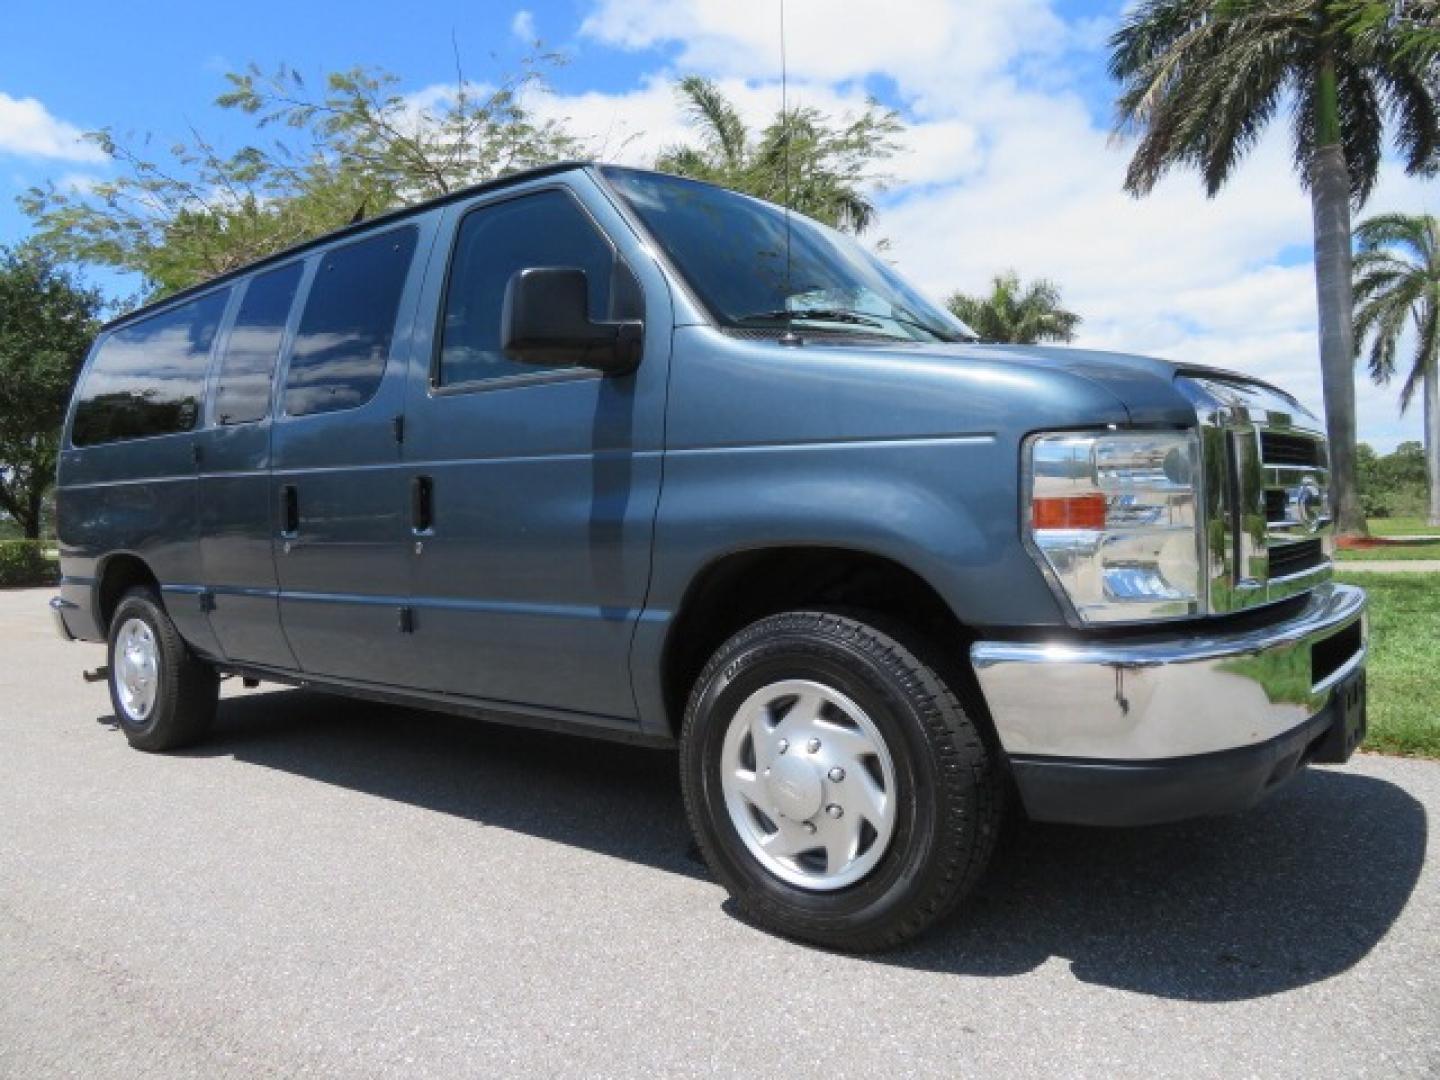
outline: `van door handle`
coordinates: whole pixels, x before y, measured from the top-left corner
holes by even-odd
[[[432,532],[434,525],[434,487],[433,478],[426,476],[414,476],[411,481],[411,503],[412,531],[417,534]]]
[[[283,536],[293,537],[298,534],[299,518],[298,487],[293,484],[286,484],[281,487],[281,515],[282,525],[281,532]]]

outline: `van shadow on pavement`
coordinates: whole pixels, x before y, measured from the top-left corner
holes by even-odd
[[[1329,978],[1351,968],[1379,942],[1403,909],[1419,877],[1426,845],[1427,819],[1422,805],[1398,786],[1341,769],[1309,770],[1256,809],[1242,815],[1146,829],[1112,831],[1023,824],[998,854],[993,870],[961,912],[921,940],[873,961],[974,977],[1028,973],[1053,957],[1064,959],[1082,981],[1173,999],[1227,1002],[1269,995]],[[707,875],[690,854],[673,753],[502,727],[468,719],[287,690],[224,699],[212,739],[191,754],[223,756],[698,878]]]

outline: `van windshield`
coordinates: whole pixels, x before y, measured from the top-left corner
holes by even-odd
[[[927,342],[974,340],[973,332],[949,312],[925,298],[893,270],[851,238],[798,213],[789,214],[789,257],[787,266],[787,221],[783,208],[715,186],[661,174],[605,166],[601,172],[640,219],[704,305],[722,325],[733,328],[782,330],[787,327]]]

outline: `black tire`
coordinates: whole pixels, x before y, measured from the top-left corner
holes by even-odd
[[[682,784],[688,818],[707,864],[750,921],[779,934],[826,947],[859,953],[889,948],[914,937],[953,911],[982,875],[994,849],[1004,815],[1004,786],[995,757],[951,687],[899,640],[858,619],[826,612],[790,612],[761,619],[734,636],[717,651],[697,680],[687,707],[681,738]],[[894,834],[880,862],[858,882],[835,891],[815,891],[786,882],[765,868],[741,839],[726,807],[720,783],[721,750],[729,722],[744,699],[771,682],[804,678],[836,688],[862,707],[883,736],[895,768],[898,800]]]
[[[123,596],[112,617],[108,636],[109,686],[115,717],[131,746],[151,753],[176,749],[199,740],[208,732],[217,710],[219,679],[213,667],[191,654],[156,595],[149,589],[133,589]],[[125,627],[137,619],[150,629],[156,648],[155,696],[152,704],[142,717],[132,716],[124,704],[119,685],[121,666],[117,661],[117,644]]]

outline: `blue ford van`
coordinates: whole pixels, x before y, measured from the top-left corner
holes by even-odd
[[[1320,425],[1290,395],[1237,374],[1127,355],[986,344],[850,238],[765,202],[672,176],[605,166],[561,165],[512,176],[325,236],[141,309],[103,328],[75,390],[59,465],[58,519],[63,581],[52,607],[65,637],[106,642],[114,714],[135,747],[159,752],[201,737],[215,713],[221,676],[313,687],[568,732],[677,747],[688,817],[710,869],[755,921],[793,937],[859,951],[912,937],[956,906],[984,869],[1006,813],[1091,825],[1141,824],[1244,809],[1313,761],[1344,762],[1365,731],[1364,593],[1332,581],[1327,452]]]

